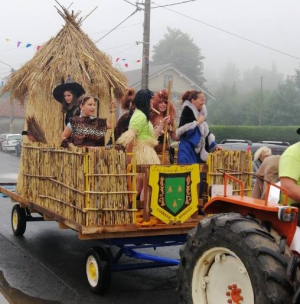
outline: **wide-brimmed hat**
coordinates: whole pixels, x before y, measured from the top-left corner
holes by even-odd
[[[79,83],[73,82],[70,76],[68,76],[67,81],[57,86],[53,91],[53,95],[55,99],[61,103],[63,102],[64,98],[63,93],[66,91],[71,91],[78,97],[85,93],[85,91],[81,85]]]

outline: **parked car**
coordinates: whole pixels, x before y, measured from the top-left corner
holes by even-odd
[[[0,151],[2,151],[2,142],[6,139],[6,135],[10,134],[8,133],[2,133],[4,134],[0,134]]]
[[[267,146],[272,150],[272,154],[275,155],[281,155],[286,149],[290,144],[288,142],[272,141],[262,141],[255,143],[253,143],[249,140],[229,139],[225,139],[220,142],[219,146],[226,150],[235,150],[246,151],[251,150],[252,154],[254,154],[259,148],[263,146]]]
[[[15,153],[17,157],[20,157],[21,155],[22,147],[22,143],[23,137],[19,140],[18,141],[15,147]]]
[[[18,141],[22,139],[22,135],[20,134],[6,134],[4,137],[4,139],[1,144],[2,144],[2,150],[6,152],[11,151],[15,151],[15,146],[17,145]]]

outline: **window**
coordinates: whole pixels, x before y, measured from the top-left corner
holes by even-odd
[[[165,75],[164,78],[164,88],[168,88],[168,82],[171,81],[171,88],[173,85],[173,76],[171,75]]]

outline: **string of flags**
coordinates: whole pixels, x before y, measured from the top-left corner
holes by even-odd
[[[118,62],[122,60],[122,61],[126,61],[128,60],[126,58],[122,58],[118,57],[119,58],[116,58],[115,62]],[[129,63],[127,62],[125,62],[124,65],[124,66],[128,68],[129,67]],[[140,63],[141,61],[142,60],[138,59],[134,61],[137,63]]]
[[[11,42],[16,43],[16,48],[24,47],[26,48],[30,48],[34,47],[37,51],[43,46],[39,45],[34,45],[31,43],[25,43],[21,41],[17,41],[13,42],[11,39],[7,38],[5,38],[6,43],[7,42]],[[118,57],[115,61],[116,63],[122,61],[124,62],[124,65],[127,69],[129,66],[129,64],[126,58],[122,58]],[[129,62],[133,62],[140,63],[141,61],[141,59],[135,59],[137,60],[132,60]],[[149,58],[145,58],[146,62],[148,59]],[[1,86],[3,86],[3,83],[1,83]]]
[[[41,45],[34,45],[31,43],[24,43],[21,41],[17,41],[16,44],[16,48],[18,48],[22,45],[23,46],[24,44],[26,48],[35,47],[37,51],[41,48]],[[5,38],[6,43],[7,42],[11,42],[11,39],[7,38]]]

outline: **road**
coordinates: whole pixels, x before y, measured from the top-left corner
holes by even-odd
[[[34,304],[60,303],[65,304],[86,304],[102,302],[100,304],[137,304],[146,303],[167,304],[177,303],[176,287],[177,283],[176,275],[177,269],[173,267],[117,272],[113,272],[111,287],[106,295],[100,296],[93,294],[89,291],[85,276],[85,255],[89,248],[98,244],[98,241],[80,241],[75,231],[59,229],[57,222],[29,222],[25,233],[23,237],[17,237],[12,234],[11,225],[11,211],[13,204],[9,198],[0,197],[0,304],[2,304],[1,293],[9,299],[9,303]],[[0,183],[16,181],[19,166],[20,158],[0,151]],[[178,258],[179,246],[168,248],[160,248],[154,252],[149,248],[147,252],[174,258]],[[130,258],[124,257],[121,262],[126,263],[130,262]]]

